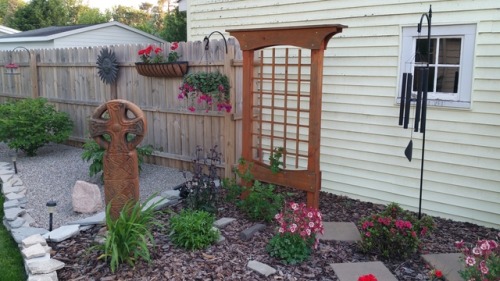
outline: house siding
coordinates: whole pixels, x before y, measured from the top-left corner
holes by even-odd
[[[189,0],[188,5],[188,40],[199,40],[216,30],[223,32],[228,29],[330,24],[341,24],[349,26],[331,40],[325,54],[321,152],[322,190],[364,200],[381,203],[396,202],[411,210],[418,210],[422,139],[422,133],[413,133],[414,150],[412,163],[407,161],[403,153],[412,132],[397,126],[399,110],[397,98],[402,27],[415,26],[432,4],[434,25],[476,24],[476,35],[471,104],[469,109],[456,109],[432,106],[428,108],[422,208],[425,213],[500,228],[500,92],[498,88],[500,76],[500,2],[494,0],[472,1],[431,1],[369,0],[359,1],[239,0]]]

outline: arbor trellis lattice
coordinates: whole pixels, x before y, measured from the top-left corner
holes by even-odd
[[[318,208],[319,202],[319,194],[321,187],[320,154],[320,142],[322,95],[323,66],[324,52],[330,39],[347,27],[342,25],[319,25],[315,26],[227,30],[230,34],[238,39],[243,55],[243,110],[242,133],[242,157],[249,163],[256,180],[296,188],[307,192],[307,205]],[[269,158],[278,147],[283,153],[283,168],[278,174],[271,171]]]

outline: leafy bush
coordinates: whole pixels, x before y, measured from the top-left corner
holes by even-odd
[[[433,230],[434,223],[431,217],[425,216],[420,220],[408,212],[403,210],[397,203],[390,203],[383,212],[368,217],[361,220],[360,224],[362,231],[361,249],[366,252],[373,252],[386,258],[392,259],[405,258],[417,251],[420,242],[419,238],[426,235],[428,231]]]
[[[283,155],[283,151],[284,151],[283,147],[279,147],[274,149],[272,154],[269,157],[270,165],[270,169],[274,175],[280,172],[281,170],[280,166],[284,166],[284,162],[280,160]]]
[[[150,243],[154,244],[154,239],[151,230],[153,226],[163,227],[155,217],[157,211],[155,209],[160,202],[154,203],[144,210],[143,207],[155,196],[151,196],[143,205],[139,202],[134,203],[130,202],[126,204],[117,219],[113,220],[110,215],[110,210],[111,204],[108,204],[106,211],[106,223],[108,231],[105,243],[102,247],[104,252],[98,259],[106,259],[110,258],[110,268],[113,273],[121,263],[126,262],[132,266],[140,258],[150,262],[150,253],[148,247]]]
[[[83,146],[82,159],[88,162],[91,161],[89,168],[89,176],[93,176],[103,171],[103,161],[105,149],[100,147],[95,140],[89,138]],[[143,170],[141,166],[145,156],[149,156],[153,153],[153,148],[150,144],[146,146],[141,146],[136,147],[137,154],[138,158],[139,171]],[[109,136],[105,135],[105,138],[109,140]],[[134,137],[129,135],[127,137],[129,138]]]
[[[227,190],[226,199],[227,201],[234,202],[251,220],[258,221],[263,220],[269,222],[279,211],[283,205],[284,201],[284,195],[274,192],[275,186],[271,184],[264,184],[258,181],[254,180],[252,186],[248,187],[240,185],[233,179],[224,179],[222,183],[224,188]],[[248,163],[243,159],[239,159],[239,168],[234,171],[242,180],[244,184],[250,184],[254,177],[250,171],[251,169],[252,163]]]
[[[218,197],[217,190],[216,181],[220,181],[220,177],[219,177],[216,164],[221,163],[221,153],[217,151],[217,146],[214,146],[210,151],[209,155],[205,158],[202,157],[203,153],[203,149],[199,146],[196,147],[196,156],[193,162],[193,177],[189,180],[180,188],[180,192],[186,197],[187,206],[192,209],[198,210],[202,210],[216,214]],[[207,173],[203,168],[207,165]]]
[[[13,102],[9,102],[0,105],[0,141],[7,143],[9,148],[24,151],[29,156],[34,156],[39,148],[50,142],[61,143],[68,139],[72,131],[73,124],[67,113],[61,112],[57,112],[53,106],[47,103],[47,99],[42,98],[26,99]]]
[[[318,244],[317,233],[323,233],[323,227],[321,214],[317,209],[308,207],[303,203],[299,204],[291,202],[285,206],[284,211],[276,215],[275,218],[279,224],[278,233],[269,242],[266,248],[270,255],[291,264],[299,263],[305,260],[310,256],[312,249],[317,247]]]
[[[463,241],[456,242],[456,247],[461,250],[463,255],[461,259],[465,265],[463,270],[459,271],[460,276],[465,280],[475,280],[479,281],[496,280],[500,275],[500,245],[495,240],[479,240],[474,247],[467,247]]]
[[[186,209],[181,211],[182,212],[170,218],[169,224],[171,241],[177,246],[190,250],[203,249],[215,242],[219,238],[219,233],[217,229],[213,228],[213,224],[215,219],[211,213],[205,211]]]

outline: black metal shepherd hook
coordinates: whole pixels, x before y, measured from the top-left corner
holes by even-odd
[[[416,100],[414,127],[414,132],[420,131],[422,134],[422,151],[421,160],[420,183],[419,206],[419,210],[418,217],[421,218],[422,192],[423,186],[424,156],[425,152],[426,126],[426,119],[429,72],[429,68],[431,57],[431,36],[432,14],[432,6],[429,7],[429,12],[422,14],[417,29],[418,33],[421,34],[423,18],[426,18],[428,31],[427,36],[427,58],[426,67],[418,67],[418,76],[416,72],[413,78],[412,73],[403,73],[402,81],[401,96],[399,120],[399,125],[402,125],[407,130],[410,116],[410,109],[412,90],[412,81],[414,77],[418,77],[417,83],[417,93]],[[411,161],[412,155],[412,141],[411,139],[405,151],[405,154],[409,161]]]
[[[221,32],[217,31],[213,31],[210,35],[204,37],[204,40],[203,40],[205,44],[205,51],[208,51],[209,49],[209,40],[212,35],[212,34],[216,33],[220,34],[223,38],[225,44],[225,48],[226,54],[228,53],[227,42],[225,37]]]

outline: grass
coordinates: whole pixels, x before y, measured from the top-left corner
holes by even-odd
[[[26,280],[26,275],[23,264],[23,260],[19,249],[16,242],[15,242],[10,233],[3,224],[0,224],[0,281],[4,281],[10,280],[14,281],[19,280]],[[3,205],[4,199],[3,195],[0,195],[0,219],[4,217]]]

